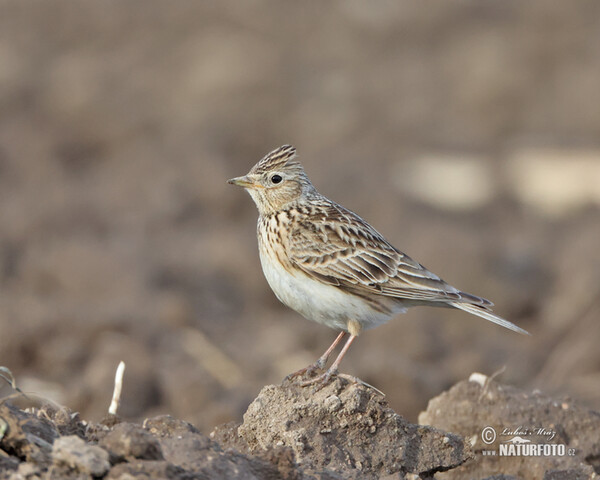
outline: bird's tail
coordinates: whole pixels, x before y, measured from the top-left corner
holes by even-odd
[[[467,303],[455,302],[448,302],[449,305],[485,319],[506,328],[522,334],[531,335],[527,331],[508,321],[503,318],[496,315],[484,307]]]

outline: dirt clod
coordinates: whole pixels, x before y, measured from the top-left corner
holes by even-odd
[[[483,478],[490,472],[499,471],[504,473],[506,478],[550,479],[591,478],[600,471],[593,458],[600,458],[600,414],[578,405],[570,400],[557,400],[538,393],[526,393],[516,388],[488,380],[483,384],[472,381],[463,381],[430,401],[427,410],[419,415],[419,423],[431,425],[473,439],[475,456],[463,465],[446,474],[446,479]],[[564,452],[555,448],[551,454],[531,455],[519,455],[516,449],[508,455],[484,455],[484,450],[498,453],[500,445],[512,444],[515,440],[523,444],[564,446]],[[485,444],[483,431],[492,428],[495,433]]]
[[[456,467],[465,461],[470,455],[470,449],[461,437],[439,431],[433,428],[412,425],[390,409],[380,394],[366,385],[351,382],[339,377],[323,388],[303,387],[296,383],[288,381],[279,386],[266,386],[244,414],[244,422],[238,429],[238,433],[248,446],[249,452],[256,454],[279,446],[291,449],[298,463],[315,471],[327,471],[340,472],[346,478],[378,478],[383,475],[410,473],[426,475]]]
[[[362,383],[337,377],[321,388],[300,386],[300,381],[285,381],[280,385],[266,386],[249,406],[241,424],[229,423],[216,427],[208,437],[190,423],[165,415],[147,419],[141,425],[122,421],[110,425],[84,421],[66,408],[46,407],[23,410],[6,401],[0,402],[0,417],[3,426],[0,441],[0,480],[48,478],[75,479],[118,479],[133,478],[166,479],[299,480],[417,479],[532,480],[592,479],[598,473],[600,414],[581,407],[572,401],[553,399],[538,393],[529,393],[489,380],[460,382],[448,391],[430,401],[428,409],[420,415],[420,425],[411,424],[390,409],[381,393]],[[520,437],[517,443],[564,444],[569,455],[519,456],[484,455],[485,450],[498,451],[499,445],[516,436]],[[486,426],[494,428],[498,437],[482,444],[481,430]],[[503,434],[506,427],[512,434]]]
[[[99,445],[110,453],[111,459],[111,463],[118,463],[129,459],[150,460],[162,460],[163,457],[159,441],[140,426],[135,425],[128,423],[120,423],[100,441]]]
[[[54,464],[58,466],[64,465],[83,474],[88,474],[96,477],[104,475],[110,469],[109,454],[106,450],[97,446],[86,444],[84,440],[74,435],[57,438],[53,445],[52,455]]]
[[[51,458],[52,444],[59,435],[57,429],[49,420],[42,416],[36,416],[28,414],[14,406],[7,404],[0,404],[0,417],[5,423],[4,434],[0,441],[0,447],[6,452],[19,459],[23,459],[44,465],[51,463]]]

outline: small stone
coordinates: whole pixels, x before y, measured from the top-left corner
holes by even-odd
[[[476,372],[475,372],[470,375],[470,376],[468,381],[471,382],[479,384],[482,387],[484,387],[487,381],[488,377],[484,374]]]
[[[113,463],[133,458],[145,460],[162,460],[163,456],[159,441],[142,427],[126,423],[123,423],[118,425],[108,434],[101,440],[100,445],[108,451],[113,459]]]
[[[55,465],[64,464],[82,473],[86,473],[95,476],[102,476],[110,469],[109,456],[107,451],[97,446],[92,445],[88,445],[80,438],[74,435],[61,437],[56,439],[53,445],[53,461]]]
[[[347,404],[347,408],[350,413],[360,412],[364,412],[366,408],[369,398],[368,393],[364,390],[355,388],[350,396],[349,400]]]
[[[17,471],[17,475],[21,476],[21,478],[35,478],[34,475],[40,476],[41,471],[39,466],[35,464],[27,462],[24,462],[18,465]],[[15,477],[18,478],[20,477]]]
[[[342,402],[340,398],[336,395],[330,395],[325,401],[325,405],[328,411],[332,413],[337,411],[341,408],[342,404]]]

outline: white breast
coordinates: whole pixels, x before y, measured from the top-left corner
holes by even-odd
[[[365,330],[389,321],[390,316],[373,309],[370,305],[359,297],[348,294],[336,287],[322,283],[299,271],[292,274],[281,264],[274,253],[264,245],[259,245],[260,258],[264,274],[271,288],[280,301],[306,318],[335,329],[346,330],[348,320],[353,319],[358,321]],[[399,307],[394,312],[399,313],[405,309]]]

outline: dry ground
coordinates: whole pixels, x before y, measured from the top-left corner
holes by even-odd
[[[560,2],[381,2],[376,8],[361,2],[304,3],[276,2],[45,1],[15,0],[0,3],[0,362],[13,370],[23,390],[47,396],[93,420],[104,416],[118,360],[128,363],[121,414],[131,421],[166,413],[191,422],[205,433],[219,423],[239,419],[260,388],[313,361],[328,345],[336,333],[306,321],[277,303],[260,272],[254,232],[256,211],[247,195],[225,184],[227,178],[245,173],[265,152],[284,143],[294,143],[317,189],[367,218],[397,246],[458,287],[494,300],[498,312],[533,333],[527,339],[461,313],[434,309],[415,310],[361,337],[341,368],[384,390],[392,408],[414,422],[430,399],[475,370],[491,374],[506,366],[501,381],[554,394],[568,393],[590,407],[600,409],[599,289],[600,275],[599,153],[600,4],[594,1]]]

